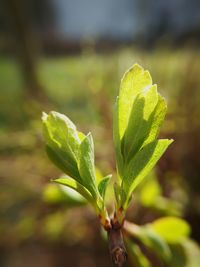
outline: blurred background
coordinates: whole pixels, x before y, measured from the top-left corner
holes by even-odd
[[[160,161],[153,174],[163,200],[152,202],[145,198],[148,194],[148,190],[142,193],[142,187],[129,211],[130,220],[143,225],[162,215],[177,215],[187,220],[191,224],[193,241],[200,242],[200,91],[200,1],[196,0],[100,0],[0,0],[0,7],[0,267],[22,267],[26,266],[51,267],[73,266],[82,267],[112,266],[109,258],[106,241],[102,237],[98,221],[92,211],[79,196],[70,191],[63,190],[49,182],[51,178],[57,178],[61,173],[48,159],[45,152],[42,136],[41,113],[53,110],[64,113],[71,118],[80,130],[86,133],[90,130],[94,136],[96,161],[98,175],[115,174],[115,163],[112,139],[112,109],[118,91],[120,79],[127,68],[137,62],[150,71],[154,81],[168,102],[168,112],[161,136],[176,139]]]

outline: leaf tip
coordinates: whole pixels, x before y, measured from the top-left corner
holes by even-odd
[[[169,144],[173,143],[174,141],[174,139],[167,139],[169,140]]]

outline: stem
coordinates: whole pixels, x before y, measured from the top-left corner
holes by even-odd
[[[108,235],[109,249],[111,257],[112,260],[114,264],[120,267],[124,264],[127,258],[127,254],[126,249],[124,243],[122,232],[121,230],[122,226],[114,219],[112,219],[111,222],[111,226],[112,226],[108,231]]]

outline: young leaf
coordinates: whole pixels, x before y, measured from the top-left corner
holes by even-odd
[[[145,140],[148,136],[151,129],[151,127],[152,121],[151,116],[157,104],[158,99],[157,88],[155,85],[150,87],[145,88],[142,92],[138,94],[133,103],[131,112],[126,130],[123,139],[122,138],[123,154],[124,158],[129,160],[129,159],[133,157],[137,151],[138,151]]]
[[[151,142],[156,139],[159,133],[160,128],[164,120],[166,114],[167,108],[167,107],[166,103],[163,97],[159,94],[158,95],[158,99],[157,104],[149,119],[149,123],[150,129],[147,137],[144,143],[143,142],[143,146]]]
[[[165,217],[158,219],[152,223],[150,225],[153,230],[169,243],[178,243],[182,241],[189,236],[190,232],[190,227],[188,223],[182,219],[175,217]]]
[[[146,179],[144,183],[141,187],[139,193],[139,199],[141,204],[146,207],[154,207],[158,199],[160,199],[160,198],[162,194],[162,189],[158,181],[154,175],[153,173],[150,178],[149,176],[148,179]]]
[[[150,75],[148,71],[144,71],[142,67],[137,64],[136,64],[126,72],[123,77],[121,81],[119,99],[119,108],[118,115],[119,131],[120,139],[122,138],[124,134],[127,127],[132,107],[135,98],[143,89],[152,85],[152,80]]]
[[[98,190],[103,200],[105,199],[105,196],[106,190],[112,176],[113,175],[108,175],[102,179],[99,183],[98,186]]]
[[[54,163],[57,166],[68,175],[72,177],[81,183],[81,178],[79,174],[77,163],[78,150],[80,142],[76,129],[75,125],[65,116],[56,112],[51,112],[47,115],[48,114],[44,113],[42,118],[43,122],[43,130],[46,146],[47,153],[50,158]]]
[[[82,133],[77,131],[75,125],[67,117],[62,114],[55,112],[50,112],[48,115],[44,113],[42,118],[43,122],[43,130],[46,143],[46,150],[49,157],[57,167],[61,169],[65,173],[89,190],[94,198],[97,199],[98,195],[98,191],[97,186],[95,183],[93,142],[91,135],[86,136]]]
[[[134,189],[135,189],[138,184],[142,182],[142,181],[145,177],[151,170],[173,140],[163,139],[160,140],[157,140],[152,142],[148,144],[139,151],[133,158],[126,167],[124,171],[122,185],[122,187],[126,193],[126,198],[123,204],[124,209],[126,209],[129,203],[128,202]]]
[[[70,156],[71,157],[75,160],[77,158],[80,141],[76,127],[69,118],[68,118],[64,115],[54,111],[51,111],[48,115],[44,113],[42,119],[43,119],[44,133],[46,143],[51,143],[52,140],[56,142],[60,145],[60,148],[68,152]]]
[[[121,206],[121,192],[122,188],[120,188],[119,184],[115,182],[114,185],[114,191],[115,197],[117,208],[118,210]]]
[[[44,188],[43,193],[43,198],[45,202],[52,204],[58,204],[60,203],[67,204],[67,207],[81,206],[86,204],[87,202],[87,200],[79,193],[73,189],[70,188],[62,185],[59,186],[55,184],[49,184]]]
[[[68,155],[65,151],[61,151],[58,146],[51,144],[51,147],[50,145],[46,145],[46,151],[48,156],[53,163],[61,170],[66,174],[73,178],[79,182],[81,182],[81,178],[79,174],[78,168],[76,162],[70,162]]]
[[[122,175],[123,165],[123,158],[121,148],[121,144],[119,128],[119,98],[118,96],[114,107],[113,122],[113,138],[115,149],[116,158],[117,164],[117,170],[120,176]]]
[[[71,178],[67,176],[65,176],[55,179],[51,180],[54,182],[68,187],[73,189],[80,194],[86,199],[87,199],[87,201],[93,205],[94,205],[94,200],[92,196],[88,190],[83,186],[73,179],[71,179]]]
[[[79,152],[79,157],[78,166],[80,174],[82,178],[83,182],[82,184],[89,190],[95,199],[97,198],[98,194],[97,188],[95,184],[95,180],[96,180],[95,176],[94,157],[94,146],[93,142],[92,135],[89,133],[82,141],[80,145]]]
[[[172,141],[173,140],[156,140],[161,125],[164,119],[166,112],[166,105],[164,99],[158,94],[156,85],[152,85],[152,80],[148,71],[144,71],[139,65],[135,64],[123,77],[121,83],[119,95],[117,99],[114,112],[113,129],[114,142],[116,154],[118,176],[119,178],[117,182],[119,188],[121,187],[120,193],[117,194],[117,201],[121,202],[121,206],[126,209],[131,198],[132,192],[154,166]]]

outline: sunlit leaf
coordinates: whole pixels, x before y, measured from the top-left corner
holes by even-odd
[[[166,114],[167,108],[166,102],[165,101],[163,97],[159,94],[158,95],[158,99],[157,104],[149,119],[149,123],[151,130],[150,128],[149,133],[144,143],[143,142],[143,146],[151,142],[158,136],[160,128],[164,120]]]
[[[115,150],[117,165],[117,169],[120,176],[122,175],[123,165],[123,158],[121,148],[121,144],[119,128],[119,116],[118,118],[119,110],[119,98],[118,96],[114,107],[113,122],[113,138],[114,142]]]
[[[109,175],[105,177],[99,182],[98,187],[99,192],[102,198],[105,199],[105,196],[106,190],[112,176],[113,175]]]
[[[61,185],[59,186],[55,184],[48,184],[44,189],[43,194],[43,198],[45,202],[54,204],[61,203],[67,204],[67,207],[72,207],[74,206],[86,204],[86,200],[76,191],[68,187]]]
[[[45,140],[47,144],[51,143],[53,141],[60,145],[60,149],[67,151],[72,158],[76,159],[78,155],[78,149],[80,142],[76,128],[76,127],[70,119],[64,115],[54,111],[51,111],[48,115],[44,113],[42,118],[43,120],[44,132]]]
[[[190,227],[188,223],[182,219],[175,217],[165,217],[158,219],[151,224],[151,226],[157,234],[158,234],[169,243],[177,243],[184,240],[185,238],[189,236],[190,232]]]
[[[58,168],[71,177],[72,177],[78,181],[81,182],[81,178],[78,170],[77,163],[75,162],[70,162],[70,160],[68,158],[68,154],[64,151],[59,150],[59,147],[57,147],[54,145],[48,146],[50,145],[46,145],[46,151],[49,158]]]
[[[162,155],[173,140],[157,140],[158,133],[165,116],[167,107],[164,99],[159,94],[157,91],[157,86],[152,84],[151,75],[136,63],[131,69],[126,72],[121,82],[119,96],[117,99],[114,111],[113,128],[114,143],[116,155],[118,176],[119,178],[117,182],[118,185],[121,189],[117,201],[121,202],[121,206],[125,209],[128,207],[132,193],[136,187],[140,184]]]
[[[65,116],[59,113],[53,111],[48,114],[44,113],[42,118],[43,122],[43,130],[46,146],[47,153],[49,157],[53,162],[54,164],[68,175],[72,177],[81,183],[81,177],[80,177],[77,165],[78,150],[80,142],[76,129],[75,125]]]
[[[127,203],[133,191],[139,183],[143,182],[142,181],[145,177],[151,170],[160,158],[170,144],[174,140],[162,139],[161,140],[157,140],[150,143],[143,147],[129,163],[126,168],[123,175],[123,188],[126,193],[127,194],[125,203],[123,203],[125,208],[127,207],[128,203]]]
[[[120,140],[124,135],[125,131],[127,127],[133,103],[136,97],[143,89],[152,85],[152,80],[150,75],[148,71],[144,71],[142,67],[137,64],[136,64],[126,72],[123,77],[121,81],[119,97],[118,121],[119,125],[119,130]]]
[[[157,87],[155,85],[150,87],[145,88],[142,92],[138,94],[133,103],[127,127],[124,135],[122,141],[122,147],[124,159],[128,162],[140,148],[150,133],[152,124],[154,120],[154,114],[158,99]]]
[[[152,177],[148,177],[148,180],[143,184],[139,193],[139,197],[141,204],[147,207],[151,206],[155,203],[157,199],[161,194],[162,190],[161,191],[161,187],[156,178]]]
[[[82,184],[90,191],[94,198],[97,198],[97,193],[98,195],[97,189],[95,183],[95,176],[94,157],[94,146],[93,142],[92,135],[89,133],[82,141],[80,145],[79,152],[79,158],[78,165],[79,171],[83,181]]]
[[[94,202],[94,200],[91,195],[89,191],[83,186],[73,179],[67,176],[63,176],[65,177],[61,177],[56,179],[51,180],[54,182],[68,187],[71,188],[80,194],[86,199],[87,199],[87,201],[93,204]]]

